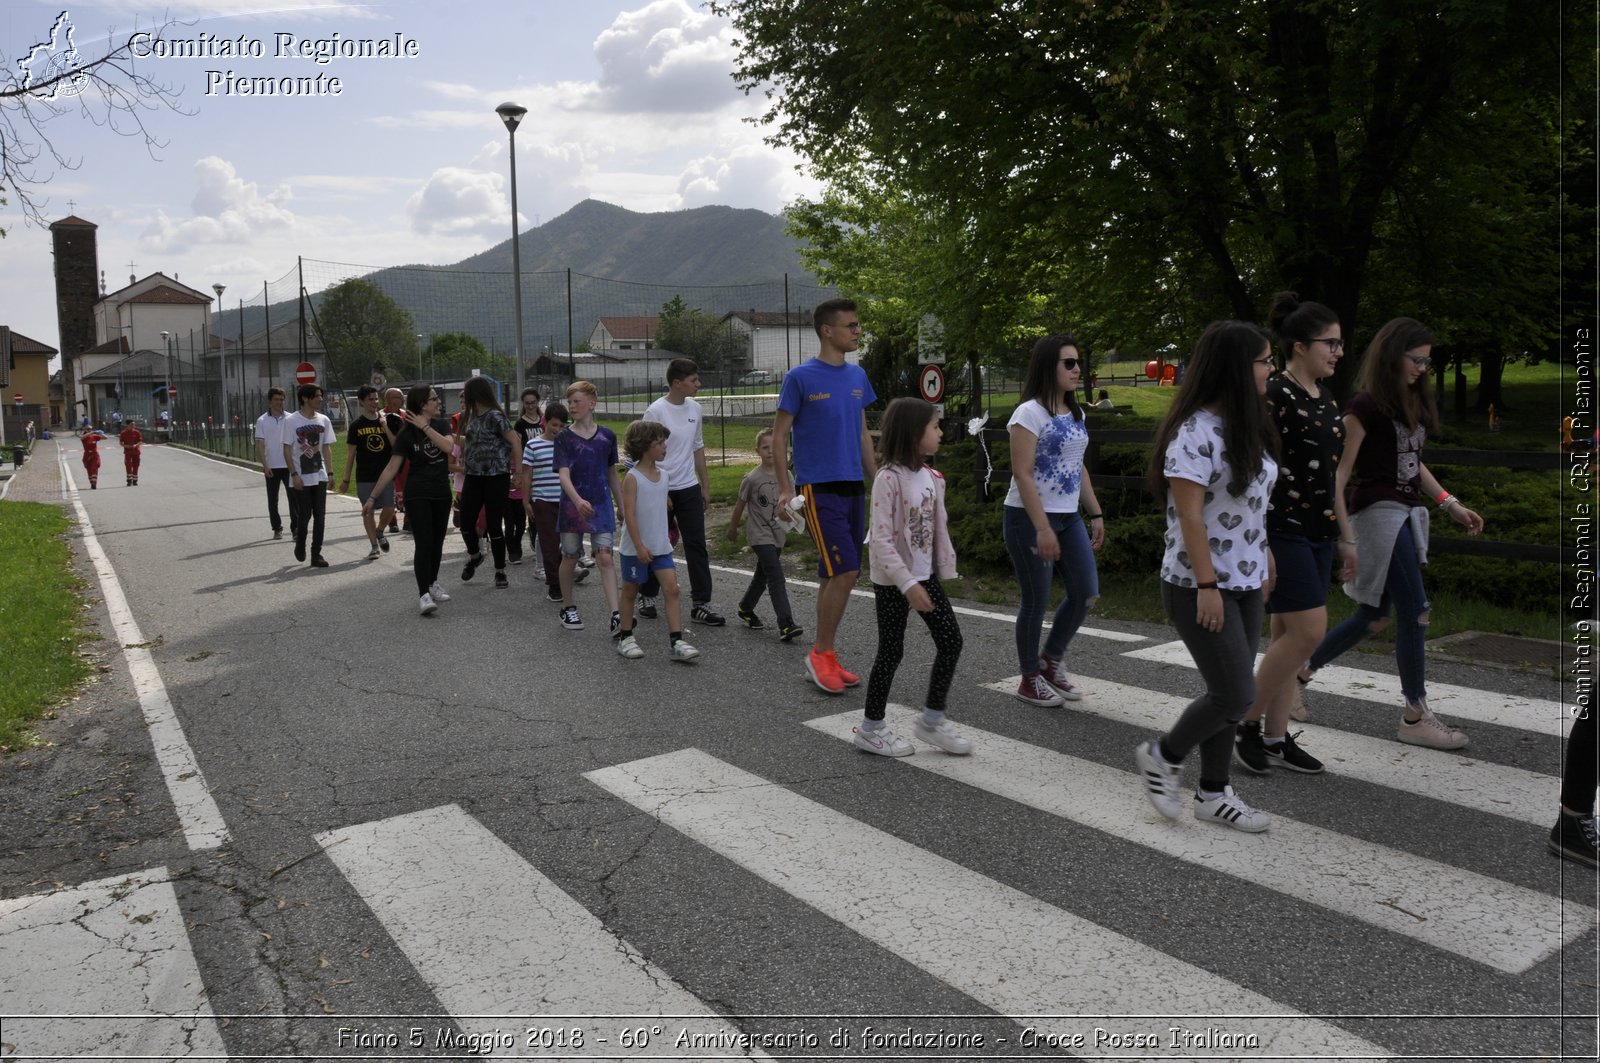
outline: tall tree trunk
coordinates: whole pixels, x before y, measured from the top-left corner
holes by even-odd
[[[1503,397],[1503,374],[1505,361],[1503,353],[1497,346],[1489,345],[1483,349],[1480,359],[1480,380],[1477,401],[1473,409],[1480,413],[1486,413],[1491,405],[1500,413],[1508,409]]]

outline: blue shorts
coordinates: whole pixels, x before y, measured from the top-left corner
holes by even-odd
[[[395,493],[393,481],[384,487],[384,491],[373,500],[374,510],[392,509],[395,505]],[[377,481],[368,482],[357,482],[357,496],[359,501],[366,503]]]
[[[1276,534],[1270,538],[1270,546],[1276,571],[1276,582],[1265,606],[1268,613],[1287,614],[1322,608],[1327,602],[1335,543],[1329,540],[1313,540],[1290,534]]]
[[[619,554],[621,562],[621,577],[624,583],[642,585],[649,581],[651,571],[675,569],[674,556],[670,553],[652,555],[649,565],[642,563],[638,557],[627,554]]]
[[[807,527],[819,553],[818,576],[825,579],[844,573],[860,572],[860,550],[866,534],[866,494],[839,494],[824,490],[816,490],[814,485],[804,485],[799,489],[806,502],[804,513]]]

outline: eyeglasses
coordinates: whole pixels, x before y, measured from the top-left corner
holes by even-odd
[[[1336,337],[1329,337],[1325,338],[1315,338],[1307,342],[1310,343],[1322,343],[1326,344],[1329,350],[1334,353],[1338,353],[1342,351],[1344,346],[1344,342],[1342,338]]]
[[[841,328],[853,331],[861,331],[863,325],[858,321],[842,323],[831,323],[825,327]]]
[[[1403,356],[1417,367],[1423,369],[1427,369],[1431,364],[1431,357],[1423,356],[1415,356],[1408,353]]]
[[[1276,368],[1274,360],[1269,356],[1268,357],[1260,358],[1252,360],[1254,365],[1259,367]]]

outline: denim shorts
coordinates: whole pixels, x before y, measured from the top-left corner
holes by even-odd
[[[1276,534],[1271,537],[1270,546],[1276,571],[1276,582],[1265,606],[1268,613],[1288,614],[1313,610],[1325,606],[1328,597],[1335,544],[1332,540],[1312,540],[1292,534]]]
[[[572,532],[562,531],[560,535],[560,551],[565,556],[579,557],[583,552],[583,541],[585,534],[589,536],[592,548],[596,552],[612,550],[614,540],[614,532]]]

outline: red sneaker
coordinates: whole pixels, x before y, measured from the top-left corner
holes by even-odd
[[[808,654],[805,664],[806,674],[823,691],[830,694],[841,694],[846,686],[841,678],[835,656],[832,652],[820,653],[813,648]]]
[[[859,685],[860,677],[844,668],[838,657],[836,651],[828,651],[827,655],[840,680],[845,687],[853,687]]]

